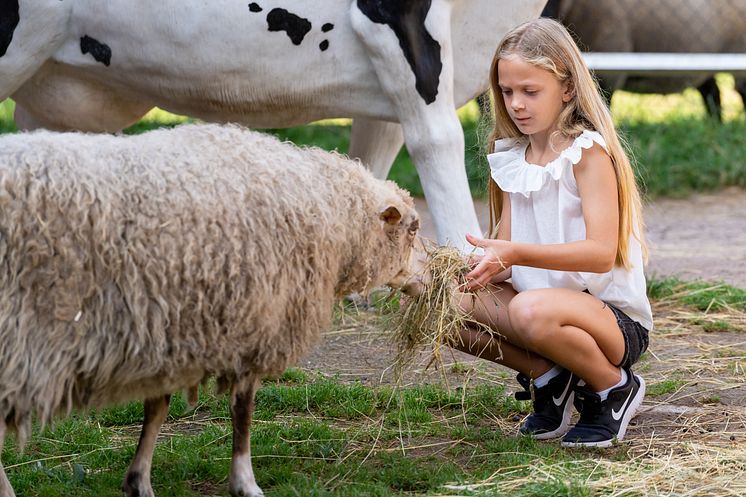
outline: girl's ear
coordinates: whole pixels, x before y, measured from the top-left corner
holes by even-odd
[[[569,78],[567,81],[563,82],[563,87],[562,102],[567,103],[572,100],[575,96],[575,91],[573,83]]]

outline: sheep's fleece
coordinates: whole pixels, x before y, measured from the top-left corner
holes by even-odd
[[[195,385],[211,375],[233,383],[248,375],[277,375],[307,351],[330,321],[334,301],[341,296],[405,277],[417,220],[410,196],[392,183],[376,180],[357,162],[315,148],[301,149],[272,137],[232,125],[187,125],[131,137],[47,132],[22,133],[0,137],[0,419],[24,441],[33,413],[44,422],[73,409],[155,397]],[[395,206],[395,217],[381,215],[386,206]]]

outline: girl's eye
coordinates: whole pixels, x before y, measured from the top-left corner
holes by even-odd
[[[511,90],[503,89],[502,92],[503,95],[509,95],[513,92]]]
[[[534,95],[538,93],[536,90],[527,90],[524,92],[528,95]]]

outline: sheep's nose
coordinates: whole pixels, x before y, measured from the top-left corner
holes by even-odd
[[[418,277],[412,277],[403,284],[401,288],[402,293],[406,294],[408,296],[412,297],[416,297],[424,293],[425,289],[425,284],[422,278]]]

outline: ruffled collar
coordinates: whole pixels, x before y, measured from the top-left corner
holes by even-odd
[[[494,153],[487,155],[492,177],[504,192],[520,193],[527,197],[533,192],[541,189],[550,178],[555,181],[559,179],[563,173],[579,162],[582,156],[583,150],[591,148],[596,142],[607,151],[605,140],[598,132],[585,130],[555,159],[543,166],[530,163],[526,161],[526,151],[529,141],[525,138],[516,138],[500,139],[495,142]]]

